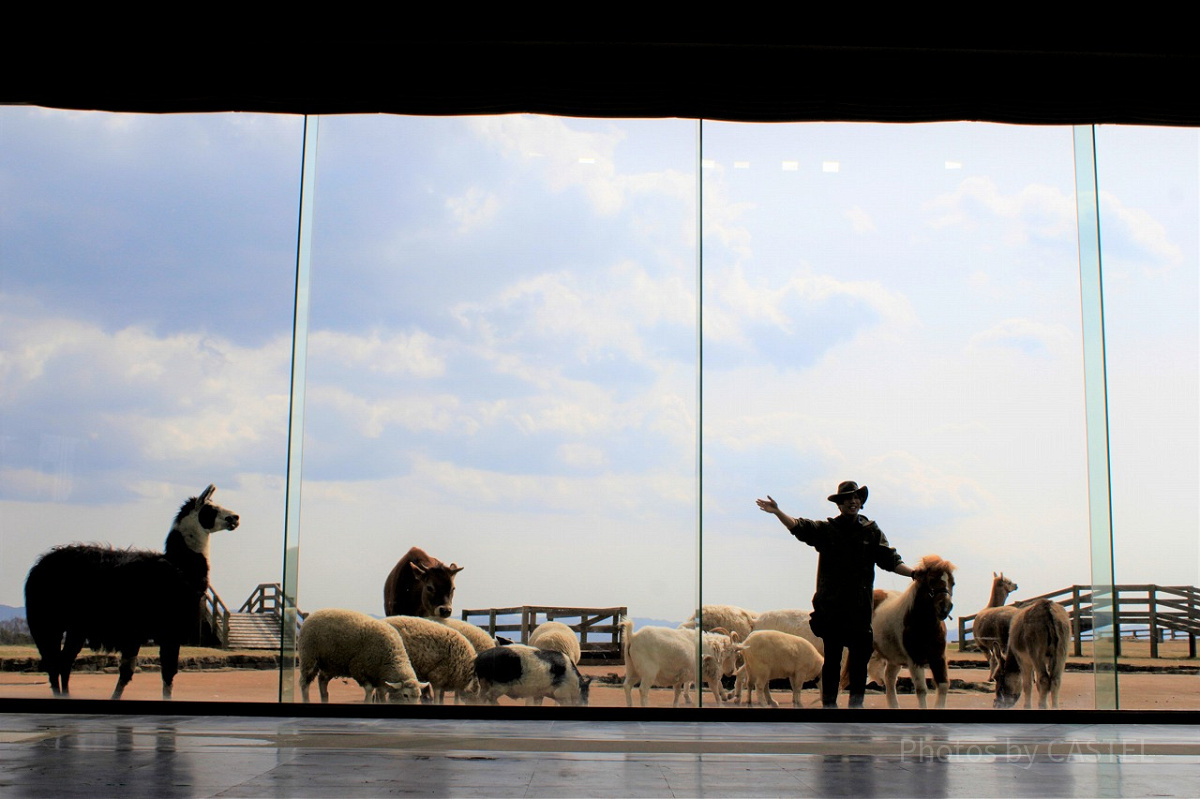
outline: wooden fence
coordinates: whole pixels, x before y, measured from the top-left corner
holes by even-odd
[[[530,634],[542,621],[560,621],[567,624],[579,635],[581,651],[581,665],[623,665],[620,622],[627,614],[627,607],[594,608],[535,606],[516,607],[462,610],[462,618],[486,630],[493,637],[500,634],[526,644]],[[519,622],[500,623],[500,617],[519,616]]]
[[[1065,589],[1012,603],[1019,607],[1038,599],[1048,599],[1062,605],[1071,617],[1075,656],[1082,656],[1082,641],[1094,638],[1097,620],[1106,633],[1111,632],[1116,656],[1120,656],[1122,637],[1148,636],[1151,658],[1159,658],[1159,644],[1168,637],[1185,636],[1189,643],[1189,658],[1196,658],[1196,638],[1200,631],[1200,593],[1195,586],[1123,585],[1113,586],[1112,594],[1102,594],[1097,608],[1091,585],[1074,585]],[[968,649],[968,636],[972,636],[974,615],[959,617],[959,648]]]
[[[223,601],[210,585],[202,597],[199,624],[199,628],[194,636],[187,643],[205,646],[215,645],[219,647],[224,647],[228,645],[230,611]]]
[[[295,609],[295,633],[297,637],[304,618],[309,614],[299,610],[293,601],[287,597],[279,583],[260,583],[239,609],[238,613],[272,614],[276,620],[282,622],[285,617],[285,609]]]

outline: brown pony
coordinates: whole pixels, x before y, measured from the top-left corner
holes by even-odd
[[[945,653],[946,647],[946,620],[953,607],[954,565],[937,555],[926,555],[913,570],[913,583],[902,591],[876,592],[872,623],[877,667],[884,666],[883,682],[889,707],[899,708],[895,687],[900,668],[907,668],[912,678],[920,707],[925,709],[927,689],[924,668],[929,667],[937,688],[937,708],[944,708],[949,686]]]

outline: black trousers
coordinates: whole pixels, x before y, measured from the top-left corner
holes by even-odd
[[[865,692],[867,673],[867,665],[873,650],[873,637],[869,628],[866,632],[848,633],[841,631],[831,631],[822,637],[824,645],[824,663],[822,672],[821,691],[823,705],[835,704],[839,690],[843,649],[849,649],[848,664],[849,692],[852,702],[861,699]]]

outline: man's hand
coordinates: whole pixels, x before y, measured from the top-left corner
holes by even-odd
[[[790,530],[797,525],[797,521],[780,510],[775,500],[768,494],[766,499],[757,499],[756,502],[760,510],[774,515]]]

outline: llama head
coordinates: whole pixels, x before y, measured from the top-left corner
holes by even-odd
[[[175,518],[171,533],[179,532],[188,548],[207,557],[209,549],[208,539],[211,534],[220,530],[235,530],[239,523],[239,515],[212,502],[216,487],[210,484],[198,497],[193,497],[183,504]]]

